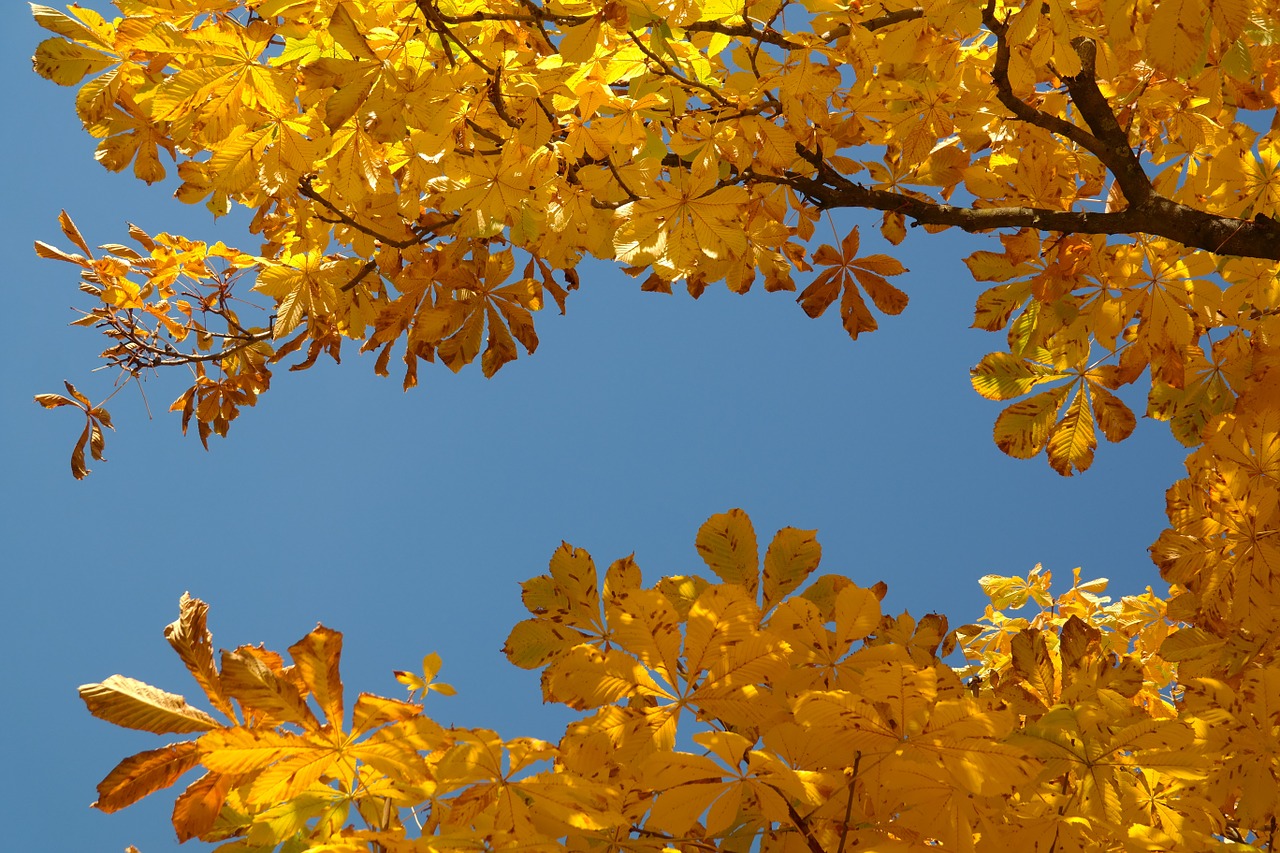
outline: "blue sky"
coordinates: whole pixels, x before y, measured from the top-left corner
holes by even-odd
[[[912,232],[896,253],[912,270],[894,281],[912,297],[906,312],[854,344],[831,315],[810,321],[787,294],[709,292],[701,299],[640,293],[638,283],[605,264],[589,265],[565,316],[539,316],[540,350],[485,381],[477,371],[423,370],[421,387],[404,395],[397,378],[375,378],[370,355],[276,377],[273,389],[206,453],[166,409],[182,388],[177,377],[146,384],[153,421],[134,387],[115,396],[106,457],[84,483],[72,480],[66,459],[81,425],[72,413],[39,409],[30,398],[72,380],[96,401],[110,392],[111,376],[89,373],[102,346],[91,331],[66,326],[80,297],[72,267],[34,257],[33,240],[64,244],[55,217],[66,207],[92,244],[126,241],[125,222],[256,249],[240,218],[221,220],[172,200],[172,186],[148,186],[98,167],[73,111],[73,94],[33,75],[28,57],[45,34],[31,23],[25,3],[7,3],[0,54],[10,111],[3,141],[8,328],[0,340],[0,533],[5,543],[3,752],[9,767],[0,789],[11,809],[6,845],[14,849],[174,851],[167,792],[112,817],[89,809],[96,784],[120,757],[165,741],[93,720],[76,697],[75,686],[119,672],[195,698],[196,688],[161,637],[184,589],[210,602],[215,644],[264,643],[281,651],[320,622],[346,633],[344,672],[348,690],[403,695],[390,671],[411,668],[434,649],[460,696],[433,700],[439,721],[554,739],[566,716],[540,704],[536,676],[509,666],[498,649],[521,615],[518,582],[541,572],[561,539],[589,549],[601,565],[632,552],[649,579],[698,569],[693,535],[707,516],[739,505],[752,515],[762,544],[782,525],[819,529],[826,572],[843,572],[862,585],[888,581],[887,611],[945,612],[956,626],[981,615],[980,575],[1024,573],[1039,561],[1067,583],[1072,567],[1112,579],[1116,596],[1162,586],[1145,552],[1163,526],[1164,489],[1180,476],[1183,454],[1163,425],[1143,419],[1129,442],[1101,446],[1093,470],[1068,480],[1052,472],[1041,458],[1025,463],[1002,456],[990,439],[998,407],[971,391],[967,370],[1002,339],[969,327],[978,286],[959,260],[991,239]],[[869,217],[863,224],[863,251],[886,251]]]

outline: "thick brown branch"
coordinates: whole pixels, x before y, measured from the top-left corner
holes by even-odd
[[[1088,234],[1145,234],[1168,239],[1186,246],[1220,254],[1280,261],[1280,224],[1264,218],[1245,220],[1213,214],[1152,195],[1145,203],[1114,212],[1066,211],[1025,207],[968,208],[939,203],[895,192],[873,189],[846,181],[836,186],[816,178],[797,175],[770,176],[751,172],[745,174],[746,180],[790,186],[820,209],[857,208],[896,212],[920,224],[953,226],[972,233],[1000,228],[1032,228],[1043,231]]]
[[[514,129],[518,129],[520,125],[507,111],[501,88],[501,69],[493,71],[489,91],[489,98],[499,116],[506,124]]]
[[[757,29],[748,23],[728,24],[721,21],[700,21],[685,25],[684,29],[689,32],[708,32],[765,43],[790,50],[804,49],[803,45],[793,42],[784,35],[772,29]],[[829,38],[836,38],[839,36],[829,36]]]
[[[1066,138],[1099,157],[1104,163],[1110,154],[1105,144],[1096,138],[1085,129],[1058,117],[1037,109],[1019,98],[1013,91],[1009,76],[1010,48],[1006,36],[1007,26],[995,18],[993,0],[983,10],[983,24],[997,37],[997,51],[991,74],[997,96],[1001,103],[1020,120]]]
[[[914,7],[890,12],[868,20],[859,22],[859,26],[869,31],[874,31],[894,25],[922,18],[925,11],[920,7]],[[833,41],[848,35],[850,31],[850,25],[842,24],[833,29],[819,34],[827,41]]]
[[[1079,38],[1073,42],[1082,64],[1082,71],[1076,76],[1063,78],[1074,104],[1096,137],[1104,145],[1104,150],[1094,152],[1114,175],[1129,205],[1141,205],[1153,194],[1153,187],[1130,144],[1127,132],[1120,125],[1109,103],[1098,88],[1095,75],[1096,43],[1089,39]]]

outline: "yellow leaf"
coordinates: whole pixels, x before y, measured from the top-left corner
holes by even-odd
[[[598,14],[592,16],[584,23],[567,28],[558,45],[559,52],[566,62],[573,63],[585,63],[593,57],[600,38],[602,16]]]
[[[342,647],[342,633],[318,625],[314,630],[290,647],[289,651],[304,682],[323,712],[327,724],[339,729],[343,722],[343,688],[339,673],[339,666]]]
[[[541,667],[560,653],[582,641],[582,635],[545,619],[531,619],[517,623],[512,629],[503,647],[503,652],[512,663],[522,668],[531,669]]]
[[[821,547],[816,538],[816,530],[804,530],[789,527],[779,530],[767,548],[762,567],[763,597],[763,609],[767,611],[782,598],[798,588],[818,566],[821,558]]]
[[[73,7],[82,18],[89,18],[89,23],[49,7],[32,3],[31,7],[32,13],[38,25],[75,42],[108,50],[113,47],[109,37],[109,29],[98,14],[92,10],[81,7]]]
[[[1033,457],[1043,449],[1048,439],[1059,409],[1071,386],[1062,386],[1038,394],[1026,400],[1007,407],[997,418],[993,432],[996,445],[1007,454],[1015,458],[1025,459]]]
[[[870,590],[852,584],[840,590],[836,595],[833,614],[835,625],[837,643],[844,645],[865,637],[872,633],[880,622],[882,614],[879,601]]]
[[[1061,689],[1060,661],[1050,650],[1043,633],[1034,629],[1026,629],[1013,637],[1010,645],[1012,671],[1021,678],[1023,684],[1035,691],[1037,697],[1047,709],[1056,703]]]
[[[206,713],[187,704],[182,696],[171,694],[136,680],[114,674],[101,683],[81,685],[79,694],[93,715],[122,727],[157,733],[185,733],[207,731],[218,727],[218,723]]]
[[[178,654],[216,708],[229,717],[234,717],[233,709],[223,694],[219,675],[213,660],[212,637],[206,626],[208,605],[184,592],[179,603],[180,617],[165,628],[164,633],[166,639]]]
[[[759,563],[758,548],[754,530],[749,518],[741,509],[733,509],[728,512],[715,515],[702,525],[697,534],[696,547],[709,568],[726,583],[740,585],[753,599],[757,592],[759,581]]]
[[[1051,430],[1048,442],[1048,456],[1050,465],[1060,474],[1071,477],[1073,470],[1082,472],[1090,468],[1097,443],[1092,410],[1086,403],[1084,390],[1079,390],[1069,405],[1063,418]]]
[[[1174,77],[1181,78],[1187,75],[1201,54],[1205,30],[1205,10],[1201,0],[1163,0],[1155,5],[1145,44],[1145,54],[1159,70]]]
[[[99,72],[113,64],[116,60],[88,47],[58,38],[51,38],[40,43],[33,58],[33,67],[37,73],[59,85],[68,86],[77,84],[87,75]]]
[[[1059,379],[1067,375],[1041,364],[1005,352],[995,352],[984,356],[980,363],[970,370],[971,382],[975,390],[985,398],[995,400],[1008,400],[1028,393],[1039,384]]]
[[[271,719],[295,723],[309,730],[316,730],[321,727],[306,702],[297,684],[285,677],[276,657],[252,647],[245,646],[233,651],[223,651],[221,658],[221,679],[223,688],[227,694],[238,701],[246,712],[265,715]]]
[[[232,787],[232,778],[211,772],[192,783],[175,802],[173,812],[173,823],[180,843],[192,838],[201,837],[212,828]]]
[[[240,727],[231,727],[209,732],[198,740],[201,763],[210,770],[219,773],[249,776],[263,770],[282,759],[298,753],[311,753],[324,748],[297,735],[265,729],[252,729]]]
[[[1133,413],[1117,396],[1095,383],[1090,383],[1089,392],[1092,399],[1093,409],[1099,427],[1108,441],[1117,442],[1127,438],[1133,431],[1136,426],[1136,419]]]

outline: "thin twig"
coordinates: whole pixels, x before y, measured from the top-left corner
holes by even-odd
[[[366,276],[377,268],[377,261],[370,259],[359,269],[352,279],[340,287],[341,292],[346,292],[351,290],[357,286]]]
[[[397,239],[389,237],[359,222],[340,210],[316,191],[312,184],[313,176],[304,176],[299,183],[299,190],[300,194],[320,204],[338,218],[338,221],[386,244],[398,248],[406,248],[420,242],[418,238]]]
[[[632,191],[625,182],[612,161],[612,157],[606,157],[604,161],[608,169],[621,188],[632,202],[639,201],[641,197]]]
[[[671,77],[687,86],[697,89],[706,93],[723,106],[732,106],[732,104],[713,88],[704,84],[691,80],[672,68],[639,39],[635,32],[628,30],[627,35],[649,59],[659,66],[665,76]]]
[[[158,349],[134,337],[127,338],[126,346],[130,349],[139,349],[156,356],[156,359],[148,360],[137,359],[138,370],[159,367],[215,361],[230,356],[247,347],[270,338],[272,334],[270,330],[250,334],[238,344],[213,353],[201,354],[193,354]],[[132,372],[136,372],[134,368],[127,368]],[[119,359],[117,364],[124,360]]]
[[[849,825],[851,819],[855,788],[861,756],[861,751],[856,751],[851,776],[848,785],[848,795],[844,818],[841,828],[837,853],[844,853]]]

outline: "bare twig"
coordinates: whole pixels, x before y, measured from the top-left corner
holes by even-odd
[[[848,785],[848,794],[843,822],[841,828],[837,853],[844,853],[845,849],[849,824],[851,820],[854,795],[861,756],[861,751],[856,751],[851,775]]]
[[[184,353],[173,348],[162,349],[152,346],[134,336],[129,336],[124,344],[127,349],[134,352],[141,350],[156,357],[149,359],[145,359],[139,356],[128,359],[120,358],[112,360],[134,375],[141,370],[151,369],[162,366],[203,363],[222,359],[256,343],[267,340],[271,337],[271,330],[265,330],[257,333],[252,333],[233,346],[228,347],[216,352],[202,354]],[[134,361],[133,366],[125,365],[125,361]]]

